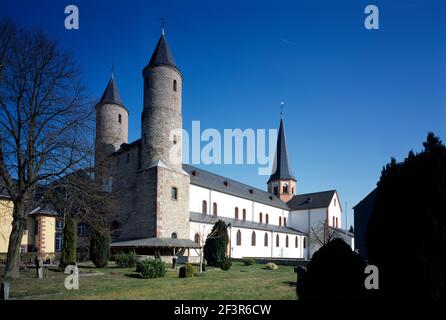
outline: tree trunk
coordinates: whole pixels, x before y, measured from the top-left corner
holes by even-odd
[[[8,251],[7,256],[5,271],[5,277],[10,277],[14,278],[19,276],[20,258],[20,248],[23,234],[24,230],[24,210],[19,206],[14,206],[13,215],[12,230],[9,239]]]

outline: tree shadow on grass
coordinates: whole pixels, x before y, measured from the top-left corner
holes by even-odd
[[[296,287],[294,286],[296,286],[296,282],[294,281],[282,281],[282,283],[287,284],[290,286]]]
[[[141,274],[135,273],[128,273],[124,275],[127,277],[138,279],[142,279],[143,278],[139,275]]]

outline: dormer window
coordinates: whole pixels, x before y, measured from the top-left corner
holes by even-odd
[[[227,187],[231,186],[230,185],[229,181],[225,180],[224,183],[225,186]]]
[[[177,81],[175,80],[173,80],[173,91],[177,92]]]
[[[192,173],[192,175],[198,177],[199,175],[199,171],[195,170],[193,170]]]

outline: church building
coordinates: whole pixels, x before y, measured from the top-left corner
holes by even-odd
[[[275,157],[275,169],[267,181],[267,190],[262,190],[190,165],[172,160],[169,154],[174,145],[179,152],[177,156],[181,159],[182,136],[171,132],[181,132],[182,124],[182,84],[183,76],[175,61],[163,31],[147,66],[142,69],[143,91],[143,107],[141,111],[141,138],[128,143],[128,111],[120,96],[116,82],[113,75],[96,107],[96,156],[97,178],[102,180],[105,189],[116,194],[119,200],[114,212],[108,217],[113,241],[112,246],[115,250],[132,248],[141,254],[151,255],[196,257],[214,223],[220,219],[228,224],[229,242],[227,253],[231,258],[247,257],[309,259],[320,246],[317,234],[320,228],[334,230],[342,234],[342,206],[336,189],[299,195],[297,180],[292,172],[288,155],[284,122],[281,117]],[[352,244],[351,234],[348,239]]]

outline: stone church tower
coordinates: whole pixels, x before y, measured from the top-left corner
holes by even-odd
[[[144,84],[144,105],[141,117],[141,172],[139,177],[138,192],[140,199],[138,212],[143,211],[147,214],[154,214],[153,236],[164,238],[176,237],[185,239],[189,239],[189,176],[182,168],[182,75],[176,64],[165,36],[163,32],[153,53],[148,65],[143,69],[142,73]],[[146,202],[151,198],[151,203]]]
[[[95,150],[95,163],[97,168],[104,167],[104,161],[120,148],[121,144],[128,143],[128,112],[121,100],[119,93],[113,74],[112,75],[108,83],[106,88],[100,100],[95,107],[96,111],[96,127]]]
[[[282,201],[287,202],[292,199],[296,192],[296,179],[292,173],[291,168],[289,163],[287,146],[285,138],[285,134],[283,122],[283,118],[281,117],[277,143],[275,156],[272,174],[267,182],[268,186],[268,192],[273,193],[281,199]]]

